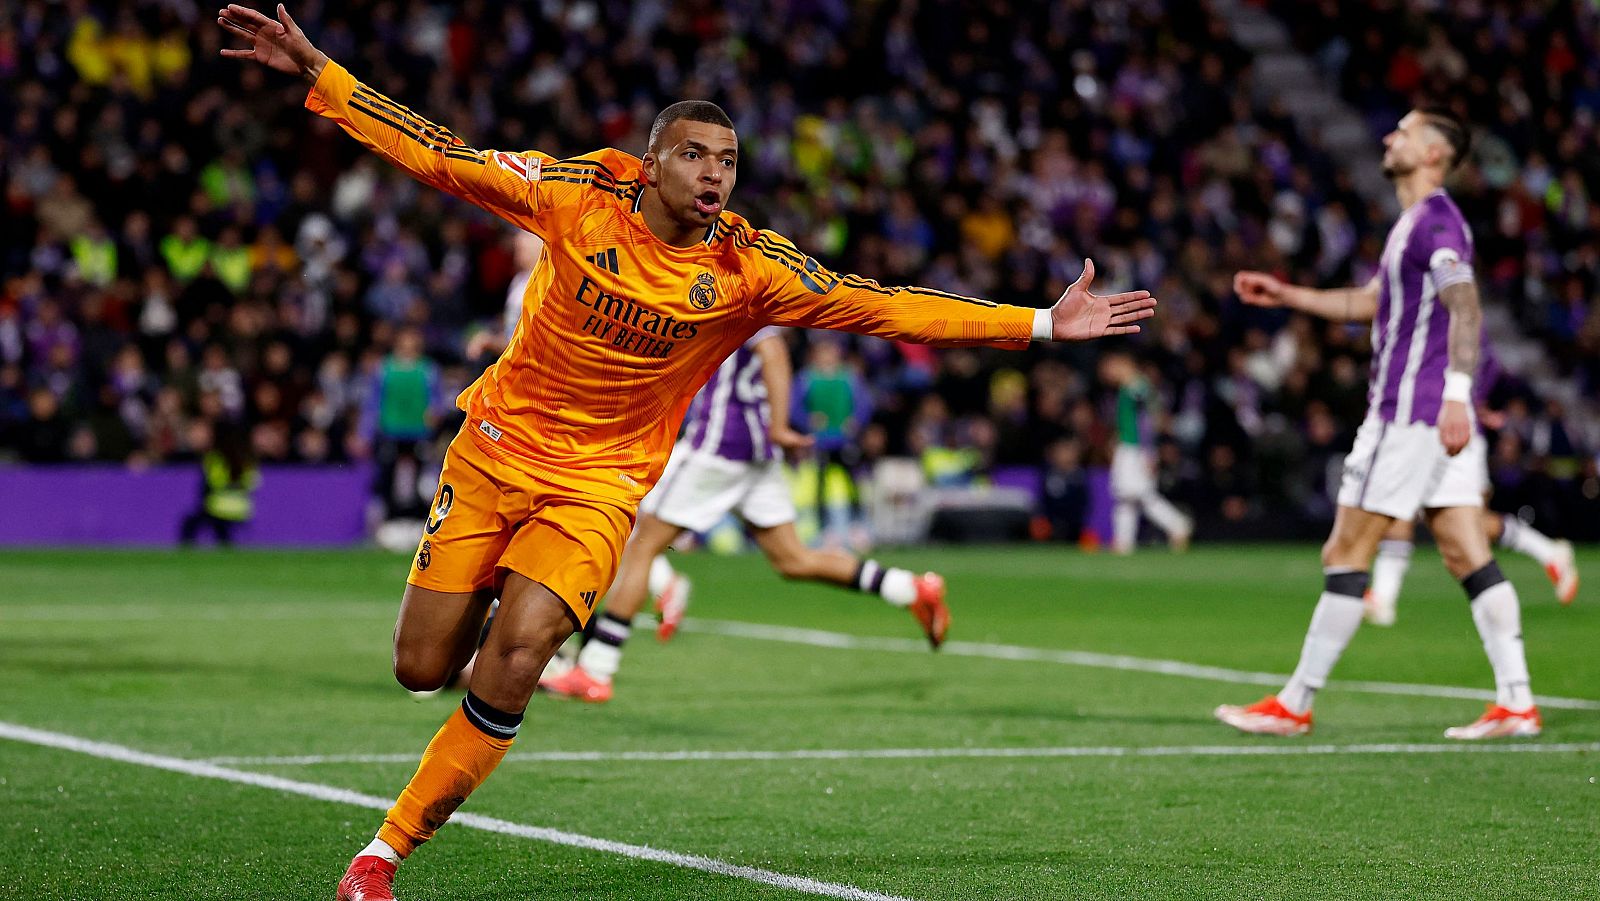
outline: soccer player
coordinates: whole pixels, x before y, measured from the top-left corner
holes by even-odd
[[[1131,354],[1118,350],[1104,355],[1099,366],[1102,379],[1117,389],[1116,402],[1117,437],[1111,465],[1111,487],[1114,500],[1112,550],[1119,554],[1131,554],[1137,542],[1141,513],[1151,519],[1166,535],[1170,546],[1176,550],[1186,550],[1194,527],[1192,521],[1157,491],[1146,406],[1150,401],[1150,386]]]
[[[1214,713],[1221,721],[1249,734],[1296,735],[1310,732],[1312,700],[1361,623],[1370,567],[1379,541],[1396,520],[1411,520],[1420,512],[1435,537],[1447,569],[1461,582],[1494,674],[1497,699],[1477,722],[1445,730],[1446,737],[1464,740],[1537,735],[1543,726],[1531,690],[1522,640],[1518,596],[1495,562],[1481,522],[1486,470],[1484,443],[1473,424],[1472,385],[1480,354],[1481,313],[1471,265],[1472,239],[1460,211],[1442,187],[1448,172],[1462,160],[1470,142],[1466,125],[1448,110],[1429,108],[1409,111],[1384,140],[1383,170],[1393,183],[1403,212],[1388,236],[1377,275],[1364,287],[1323,291],[1285,284],[1265,272],[1237,272],[1234,288],[1247,303],[1269,307],[1285,306],[1338,321],[1372,321],[1373,358],[1368,414],[1346,459],[1334,528],[1322,551],[1325,580],[1295,672],[1281,691],[1249,706],[1220,705]]]
[[[942,578],[932,572],[919,576],[841,551],[811,549],[801,541],[795,528],[796,512],[783,471],[782,452],[809,449],[813,440],[791,428],[785,420],[792,377],[791,361],[780,329],[764,328],[721,364],[689,408],[684,435],[674,448],[660,482],[641,502],[637,524],[624,550],[614,584],[575,665],[562,673],[548,667],[538,686],[543,690],[595,703],[610,700],[624,642],[631,634],[632,621],[652,593],[658,595],[662,639],[669,638],[682,618],[689,591],[688,579],[673,571],[662,554],[685,531],[706,532],[731,511],[742,517],[774,570],[787,579],[819,581],[876,594],[892,605],[909,609],[935,649],[943,640],[949,624]]]
[[[1573,547],[1569,541],[1552,539],[1512,515],[1484,509],[1481,522],[1489,543],[1532,556],[1543,567],[1561,605],[1570,605],[1575,598],[1580,583]],[[1382,627],[1392,626],[1396,620],[1398,596],[1414,550],[1415,520],[1397,520],[1380,542],[1373,565],[1371,587],[1365,597],[1364,617],[1367,622]],[[1481,348],[1480,366],[1474,381],[1474,404],[1482,417],[1495,416],[1485,405],[1492,386],[1502,371],[1486,335]],[[1490,484],[1486,471],[1483,484]]]
[[[501,601],[461,706],[437,732],[373,841],[354,857],[337,890],[340,901],[388,901],[398,863],[433,835],[496,767],[513,742],[539,675],[557,647],[588,619],[600,592],[610,586],[639,501],[658,479],[690,399],[720,363],[765,324],[847,329],[897,340],[952,346],[1025,347],[1031,339],[1082,340],[1135,332],[1156,304],[1146,291],[1092,296],[1093,264],[1049,309],[1035,311],[918,288],[887,288],[858,276],[832,273],[776,235],[759,230],[724,209],[737,178],[740,143],[724,111],[700,100],[673,104],[657,115],[643,159],[609,148],[562,161],[536,151],[482,151],[364,84],[313,46],[280,3],[276,20],[237,4],[219,11],[218,23],[250,46],[221,53],[300,77],[311,86],[305,105],[417,180],[467,200],[544,239],[547,245],[529,283],[519,324],[503,355],[457,398],[468,419],[447,452],[439,487],[402,598],[394,639],[394,674],[407,689],[428,690],[443,684],[472,655],[491,597]]]

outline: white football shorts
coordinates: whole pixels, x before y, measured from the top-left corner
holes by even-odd
[[[640,510],[673,525],[697,532],[708,531],[730,511],[754,528],[767,528],[795,521],[797,515],[781,461],[733,461],[695,450],[680,442],[675,448],[659,482],[641,501]]]
[[[1422,510],[1461,507],[1482,507],[1488,483],[1485,441],[1475,430],[1467,446],[1454,457],[1447,455],[1436,426],[1421,423],[1401,424],[1369,416],[1359,428],[1352,451],[1346,456],[1337,501],[1340,506],[1352,507],[1408,521]]]
[[[1136,501],[1156,492],[1157,486],[1153,469],[1153,453],[1139,446],[1119,442],[1113,450],[1110,481],[1113,497],[1118,501]]]

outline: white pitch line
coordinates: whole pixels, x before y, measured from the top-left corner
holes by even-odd
[[[544,827],[532,826],[470,813],[457,813],[450,821],[464,827],[638,859],[742,879],[807,894],[852,901],[911,901],[903,897],[868,891],[850,885],[820,881],[732,863],[702,856],[684,854]],[[215,764],[148,753],[122,746],[0,721],[0,738],[197,777],[259,787],[283,793],[386,812],[392,804],[392,800],[325,785],[226,768]]]
[[[1255,757],[1357,755],[1407,755],[1483,753],[1600,753],[1600,743],[1522,743],[1490,744],[1455,742],[1447,743],[1327,744],[1316,745],[1286,743],[1239,745],[1147,746],[982,747],[855,749],[622,751],[528,752],[508,754],[503,763],[558,762],[640,762],[925,759],[991,759],[1193,757]],[[208,758],[204,763],[249,766],[308,766],[326,764],[415,763],[417,753],[403,754],[376,754],[227,757]]]
[[[941,646],[939,654],[1017,661],[1040,662],[1176,676],[1239,684],[1280,686],[1289,678],[1285,675],[1232,669],[1171,660],[980,642],[948,641]],[[827,631],[733,621],[686,618],[680,627],[683,631],[838,649],[928,653],[926,641],[886,637],[868,637]],[[1495,701],[1494,691],[1454,686],[1370,681],[1333,681],[1327,687],[1355,692],[1486,701]],[[1555,709],[1600,710],[1600,700],[1538,695],[1535,699],[1542,706]]]

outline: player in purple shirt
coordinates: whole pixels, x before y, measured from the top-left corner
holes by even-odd
[[[1392,180],[1403,212],[1389,234],[1376,276],[1362,288],[1318,290],[1286,284],[1266,273],[1243,271],[1235,276],[1235,290],[1246,303],[1270,307],[1285,306],[1333,320],[1372,322],[1373,360],[1368,412],[1345,463],[1335,524],[1322,553],[1325,581],[1295,671],[1281,691],[1249,706],[1222,705],[1214,711],[1219,720],[1247,733],[1289,735],[1310,732],[1312,700],[1361,623],[1370,569],[1379,541],[1395,521],[1423,516],[1452,575],[1461,581],[1496,680],[1495,703],[1474,723],[1445,730],[1446,737],[1465,740],[1540,734],[1542,723],[1531,690],[1523,646],[1518,595],[1496,564],[1481,521],[1487,470],[1483,439],[1475,431],[1471,403],[1481,344],[1481,312],[1472,270],[1472,238],[1461,213],[1443,187],[1448,172],[1464,158],[1469,142],[1467,126],[1448,109],[1411,110],[1384,140],[1383,172]]]
[[[949,622],[943,579],[933,572],[919,575],[840,551],[807,548],[795,530],[796,513],[783,470],[782,453],[810,448],[813,441],[771,414],[773,410],[788,411],[792,366],[780,328],[764,328],[728,357],[698,394],[686,415],[685,427],[659,483],[641,502],[637,523],[622,556],[618,573],[574,666],[551,663],[539,683],[542,690],[598,703],[609,700],[623,645],[631,633],[632,620],[654,592],[663,619],[658,638],[667,639],[681,619],[689,590],[687,579],[673,571],[662,555],[684,531],[705,532],[732,511],[742,519],[775,570],[784,578],[826,582],[878,595],[890,604],[910,609],[935,649],[943,641]]]
[[[1512,514],[1503,514],[1484,508],[1482,522],[1488,542],[1532,556],[1543,568],[1561,604],[1570,605],[1575,598],[1580,583],[1573,547],[1570,541],[1552,539]],[[1398,596],[1414,549],[1415,520],[1397,520],[1380,542],[1373,566],[1371,587],[1364,598],[1366,622],[1380,626],[1392,626],[1396,620]],[[1479,367],[1473,385],[1473,403],[1481,421],[1499,415],[1487,405],[1493,386],[1506,374],[1485,334],[1481,348]]]

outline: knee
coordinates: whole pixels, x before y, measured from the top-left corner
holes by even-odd
[[[498,649],[495,653],[497,660],[496,672],[500,674],[501,679],[512,684],[532,684],[536,682],[553,653],[553,648],[544,648],[522,643],[514,643]]]
[[[1453,543],[1439,543],[1439,551],[1443,562],[1451,575],[1459,581],[1483,566],[1485,561],[1476,560],[1465,548]]]
[[[393,662],[393,671],[397,682],[409,691],[417,692],[432,691],[443,687],[450,674],[447,661],[438,660],[427,655],[408,653],[397,646]]]

